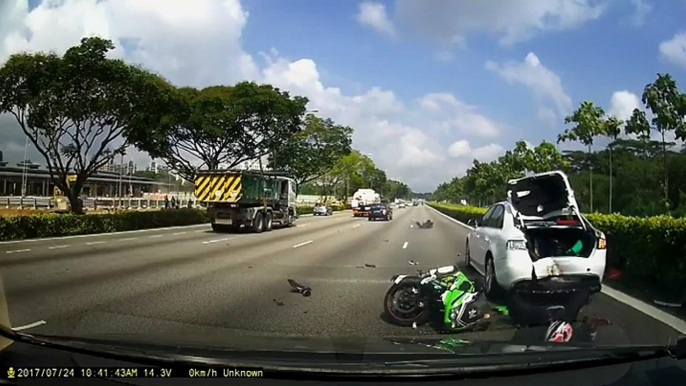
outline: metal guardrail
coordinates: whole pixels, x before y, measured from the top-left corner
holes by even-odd
[[[120,198],[99,197],[95,198],[87,198],[82,201],[85,209],[106,209],[125,208],[130,209],[165,208],[165,200],[154,200],[143,198]],[[0,208],[32,209],[37,210],[42,210],[55,208],[56,204],[54,198],[33,196],[29,197],[9,196],[4,196],[0,198]],[[188,207],[190,202],[191,206],[195,206],[195,200],[181,199],[177,201],[179,207]]]

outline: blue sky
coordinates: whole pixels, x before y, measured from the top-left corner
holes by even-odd
[[[554,141],[564,127],[562,118],[587,98],[622,118],[638,105],[642,88],[660,72],[669,72],[686,91],[686,0],[445,0],[327,1],[305,0],[208,0],[180,1],[158,0],[8,0],[0,3],[0,64],[9,54],[23,50],[47,50],[62,52],[85,36],[98,35],[112,39],[118,48],[113,54],[146,67],[179,85],[203,86],[248,80],[269,83],[310,99],[310,108],[354,129],[353,146],[370,156],[392,178],[406,182],[416,191],[433,190],[439,183],[464,173],[474,159],[492,161],[522,138],[536,145],[543,139]],[[0,115],[0,139],[7,159],[13,160],[23,157],[24,136],[9,117]],[[143,166],[150,158],[132,149],[127,156]],[[41,157],[29,149],[31,159]]]
[[[686,1],[665,1],[641,2],[651,9],[644,15],[634,1],[611,1],[606,14],[575,29],[540,34],[527,41],[508,47],[498,44],[497,34],[470,34],[465,49],[457,49],[451,61],[437,60],[438,45],[418,36],[410,29],[400,38],[392,39],[360,24],[356,19],[360,2],[319,2],[308,0],[293,0],[278,2],[248,0],[243,3],[250,14],[250,22],[245,30],[244,45],[251,52],[263,51],[271,47],[278,47],[280,54],[290,57],[312,57],[325,73],[324,79],[354,93],[357,82],[367,87],[377,86],[393,90],[402,100],[413,99],[429,92],[444,91],[453,93],[468,103],[476,105],[489,116],[520,128],[524,138],[532,141],[540,139],[554,140],[563,123],[551,127],[536,117],[537,104],[532,97],[522,97],[523,85],[508,84],[483,66],[489,60],[499,63],[513,60],[520,61],[530,52],[534,52],[544,65],[560,76],[565,90],[575,105],[587,98],[608,108],[613,91],[627,90],[640,95],[643,86],[659,72],[669,72],[682,83],[686,82],[686,69],[659,56],[659,43],[671,39],[676,32],[686,30]],[[394,0],[377,2],[385,5],[389,17],[393,19]]]

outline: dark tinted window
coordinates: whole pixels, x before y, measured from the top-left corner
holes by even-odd
[[[481,221],[481,226],[487,226],[489,220],[494,211],[494,207],[492,207],[488,209],[488,210],[482,218]]]
[[[505,214],[504,207],[501,205],[497,205],[494,209],[489,219],[488,218],[488,223],[484,225],[486,226],[494,228],[502,228]]]

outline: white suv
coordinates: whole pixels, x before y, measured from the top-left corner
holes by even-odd
[[[503,290],[518,293],[545,293],[568,292],[587,287],[591,294],[600,291],[606,263],[606,236],[594,227],[580,212],[567,177],[563,172],[556,171],[508,181],[508,200],[491,206],[481,220],[469,222],[476,228],[467,235],[465,262],[485,277],[484,289],[487,294],[494,295]]]

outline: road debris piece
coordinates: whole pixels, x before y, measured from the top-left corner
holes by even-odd
[[[420,263],[410,260],[408,263],[411,265],[417,265]]]
[[[297,282],[291,279],[287,280],[291,288],[291,292],[303,294],[301,295],[308,298],[311,294],[311,288],[308,286]]]
[[[417,227],[421,229],[429,229],[433,227],[434,223],[429,219],[428,219],[423,223],[422,223],[418,221],[416,223]]]
[[[285,304],[284,302],[277,299],[273,299],[273,302],[278,306],[284,306]]]
[[[370,268],[376,268],[377,266],[373,264],[369,264],[365,263],[365,267]]]
[[[388,242],[390,240],[387,239],[383,239],[384,242]]]

